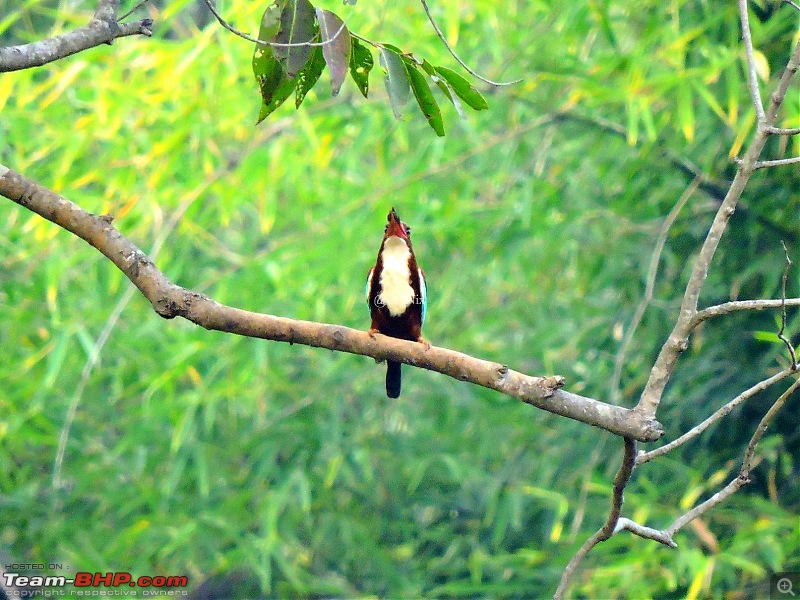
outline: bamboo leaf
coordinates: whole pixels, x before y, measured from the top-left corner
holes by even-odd
[[[322,45],[322,53],[330,71],[332,96],[338,95],[347,73],[350,60],[351,48],[351,38],[350,33],[343,21],[336,14],[324,9],[316,9],[316,14],[320,29],[321,41],[326,45]]]
[[[427,82],[426,78],[417,68],[417,63],[411,60],[406,60],[405,64],[411,87],[418,104],[430,125],[440,138],[445,135],[444,127],[440,109]]]
[[[314,6],[307,0],[287,0],[282,12],[280,22],[280,29],[274,41],[283,44],[300,44],[312,41],[316,34],[316,22]],[[311,54],[312,46],[293,46],[291,47],[273,47],[274,54],[283,67],[289,77],[294,77],[306,64]]]
[[[444,78],[458,96],[469,106],[475,110],[481,110],[488,109],[488,104],[478,90],[463,77],[457,73],[445,67],[435,67],[436,72]]]
[[[409,77],[405,67],[405,64],[396,48],[387,45],[381,48],[380,53],[380,61],[385,70],[386,74],[384,80],[390,100],[393,112],[396,118],[400,118],[403,113],[403,108],[407,102],[410,94],[410,86]]]
[[[374,65],[373,57],[369,49],[362,45],[356,38],[352,37],[352,45],[349,68],[351,76],[364,97],[368,97],[369,83],[369,74]]]

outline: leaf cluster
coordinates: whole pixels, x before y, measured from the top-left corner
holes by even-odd
[[[316,8],[307,0],[277,0],[264,11],[259,32],[259,40],[252,61],[253,71],[259,86],[262,102],[257,122],[263,121],[291,96],[295,96],[295,105],[298,109],[308,93],[318,81],[324,69],[328,67],[332,96],[338,95],[348,72],[364,97],[368,97],[370,73],[375,65],[372,53],[364,44],[371,45],[378,50],[385,83],[394,115],[400,118],[412,92],[420,110],[438,136],[445,136],[444,124],[440,108],[430,87],[433,83],[455,107],[460,116],[464,117],[462,102],[474,110],[487,110],[488,105],[480,92],[463,77],[449,68],[432,66],[429,62],[388,43],[374,43],[351,33],[341,18],[329,10]]]

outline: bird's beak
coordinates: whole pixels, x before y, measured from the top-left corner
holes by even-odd
[[[385,237],[395,236],[407,239],[407,235],[400,219],[396,212],[393,206],[388,216],[388,224]]]

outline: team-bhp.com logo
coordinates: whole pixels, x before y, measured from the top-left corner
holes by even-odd
[[[180,595],[175,593],[181,591],[174,588],[186,588],[188,584],[188,576],[142,576],[135,578],[128,572],[113,572],[103,573],[77,572],[74,577],[56,576],[22,575],[18,573],[2,572],[6,588],[39,588],[38,595],[53,595],[44,593],[44,588],[49,588],[50,592],[56,591],[51,588],[63,588],[70,585],[80,589],[72,591],[70,595],[91,596],[108,595],[101,592],[97,589],[102,587],[113,588],[142,588],[141,596],[164,596],[164,590],[170,589],[174,592],[168,595]],[[126,595],[117,593],[113,595]]]

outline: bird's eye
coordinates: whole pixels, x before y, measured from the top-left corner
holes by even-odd
[[[406,225],[405,227],[405,231],[407,235],[410,235],[411,233],[411,229],[410,227]]]
[[[385,227],[385,232],[388,231],[388,223]]]

